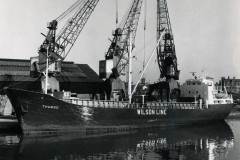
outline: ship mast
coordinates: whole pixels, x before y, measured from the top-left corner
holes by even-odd
[[[46,65],[46,69],[45,76],[45,88],[44,93],[47,94],[48,92],[48,77],[49,63],[49,54],[47,49]]]
[[[128,54],[129,60],[128,65],[129,63],[128,72],[128,94],[129,104],[131,104],[132,98],[132,46],[131,37],[131,33],[130,31],[129,43],[129,47],[128,51],[129,49]]]

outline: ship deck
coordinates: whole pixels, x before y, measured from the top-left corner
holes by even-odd
[[[91,107],[111,108],[129,108],[136,109],[141,108],[166,109],[207,109],[208,107],[207,105],[203,103],[191,102],[157,102],[159,101],[148,102],[144,104],[140,103],[133,103],[129,104],[129,102],[125,101],[119,101],[101,100],[83,100],[76,98],[71,98],[69,99],[61,99],[64,101],[68,103],[82,106]]]

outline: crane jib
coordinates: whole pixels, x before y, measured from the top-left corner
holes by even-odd
[[[38,58],[33,58],[34,61],[41,65],[38,66],[40,67],[30,67],[33,68],[39,68],[38,72],[42,72],[46,66],[46,59],[49,58],[49,65],[56,62],[57,63],[64,60],[69,53],[71,49],[75,43],[77,39],[84,27],[91,15],[99,1],[100,0],[80,0],[76,2],[58,17],[54,20],[49,23],[47,27],[48,28],[48,32],[46,35],[42,34],[45,38],[44,42],[41,45],[38,52]],[[64,26],[56,36],[57,26],[59,21],[64,19],[64,18],[69,15],[74,11],[73,15],[69,18]],[[49,67],[54,69],[49,71],[51,72],[57,72],[61,70],[61,69],[57,67],[61,67],[61,65],[55,65],[55,67]]]
[[[111,75],[110,74],[118,75],[117,77],[115,76],[111,76],[116,78],[121,75],[122,75],[126,74],[124,72],[126,69],[128,65],[128,58],[129,60],[128,53],[128,49],[130,36],[131,34],[131,43],[133,47],[134,45],[135,39],[139,20],[141,12],[142,4],[143,0],[133,0],[130,6],[122,20],[119,24],[116,30],[114,31],[113,38],[107,52],[105,56],[107,61],[112,60],[113,62],[113,68],[109,71],[112,73],[103,73],[105,74],[100,73],[100,75],[106,75],[107,78]]]

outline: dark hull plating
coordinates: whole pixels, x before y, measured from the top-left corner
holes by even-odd
[[[0,130],[3,131],[17,131],[19,128],[18,122],[15,116],[0,116]]]
[[[166,109],[163,115],[160,110],[158,114],[139,114],[139,108],[116,108],[94,107],[89,107],[72,104],[57,99],[51,96],[35,92],[17,89],[7,89],[7,94],[15,110],[20,127],[25,135],[42,134],[58,134],[78,132],[87,132],[96,133],[103,132],[101,133],[110,132],[115,133],[129,131],[141,128],[154,127],[166,127],[180,125],[187,125],[195,123],[201,123],[211,121],[216,121],[223,120],[227,117],[231,110],[233,105],[231,104],[217,105],[209,105],[208,109]]]

